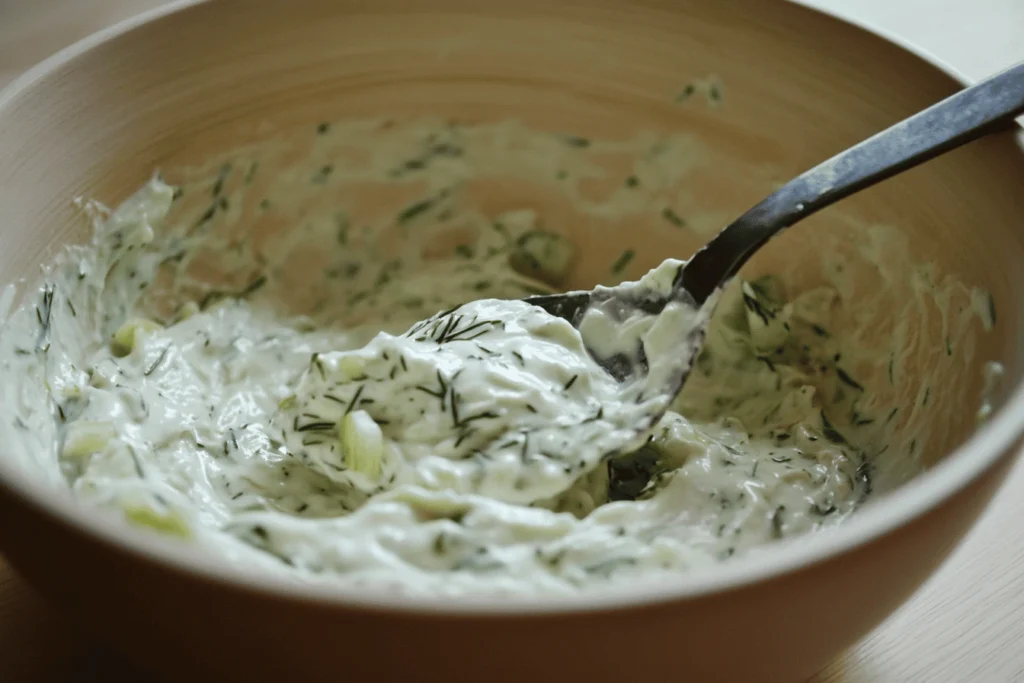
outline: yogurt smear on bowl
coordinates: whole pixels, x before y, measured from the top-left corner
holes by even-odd
[[[622,400],[618,385],[587,353],[577,329],[517,299],[553,288],[578,247],[541,227],[529,210],[492,215],[454,208],[452,220],[501,230],[445,257],[409,262],[361,260],[339,268],[372,270],[372,286],[361,294],[336,288],[351,318],[288,308],[290,271],[271,249],[252,261],[245,279],[230,287],[209,287],[196,279],[196,262],[229,258],[232,246],[214,241],[209,226],[233,211],[222,186],[245,175],[229,168],[210,188],[211,209],[187,224],[172,218],[183,191],[155,177],[114,211],[89,203],[96,228],[92,243],[69,250],[47,270],[45,283],[13,313],[0,336],[6,438],[14,455],[86,503],[238,563],[313,581],[432,594],[564,593],[705,568],[780,540],[838,524],[872,492],[872,460],[858,444],[860,431],[885,419],[844,363],[842,343],[820,325],[837,298],[827,287],[788,297],[775,277],[735,282],[724,292],[685,391],[652,429],[637,433],[635,409]],[[344,254],[354,227],[336,220],[338,248]],[[289,230],[301,246],[303,227],[298,220]],[[612,452],[601,443],[609,439],[630,447]]]

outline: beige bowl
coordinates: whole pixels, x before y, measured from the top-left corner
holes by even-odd
[[[857,256],[871,224],[889,223],[907,237],[908,257],[932,264],[937,278],[949,276],[992,293],[999,319],[992,331],[968,328],[952,356],[944,354],[935,319],[909,318],[921,331],[918,350],[891,398],[913,404],[927,381],[936,398],[918,411],[926,473],[899,487],[899,458],[879,482],[876,500],[834,533],[780,544],[760,556],[728,563],[715,572],[608,595],[499,603],[469,599],[456,603],[298,587],[224,567],[217,560],[136,530],[75,504],[66,493],[46,487],[11,459],[0,456],[0,548],[30,582],[98,636],[158,672],[184,680],[307,681],[373,678],[410,681],[651,680],[778,682],[803,680],[885,618],[922,583],[970,528],[1008,471],[1024,424],[1022,232],[1024,163],[1020,140],[1001,133],[856,197],[774,241],[752,267],[765,271],[798,264],[788,279],[799,285],[822,279],[822,254],[849,253],[853,278],[871,297],[877,339],[888,340],[900,319],[895,301],[905,282],[885,279]],[[309,128],[321,119],[430,115],[481,121],[515,117],[539,128],[612,138],[645,129],[693,133],[706,153],[689,173],[680,206],[706,218],[694,223],[700,234],[668,230],[634,216],[579,221],[574,236],[585,248],[573,285],[593,282],[592,265],[640,237],[639,268],[667,255],[685,256],[728,216],[738,214],[778,182],[957,89],[955,78],[891,42],[839,21],[785,2],[573,0],[376,0],[228,0],[163,9],[90,38],[33,70],[0,96],[0,281],[31,278],[55,247],[85,236],[69,199],[84,194],[116,204],[158,168],[197,164],[236,145]],[[975,429],[983,363],[1001,361],[1007,369],[991,420]],[[674,102],[686,83],[714,75],[722,83],[721,101]]]

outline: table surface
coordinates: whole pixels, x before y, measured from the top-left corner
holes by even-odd
[[[898,613],[813,679],[813,683],[954,683],[976,681],[987,683],[1024,682],[1024,568],[1024,524],[1024,499],[1016,494],[1024,488],[1024,464],[1022,460],[978,526],[945,565]],[[800,0],[902,36],[975,80],[1024,58],[1024,0]],[[147,681],[113,653],[103,652],[62,619],[59,612],[36,596],[0,559],[0,681],[77,683],[98,680]],[[166,0],[0,0],[0,86],[54,51],[106,25],[158,5]]]

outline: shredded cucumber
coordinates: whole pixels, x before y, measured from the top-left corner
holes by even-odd
[[[158,512],[150,507],[142,505],[125,505],[124,510],[125,516],[131,523],[153,529],[159,532],[178,537],[187,537],[191,536],[191,530],[186,520],[178,514],[173,511]]]
[[[124,323],[115,333],[112,340],[112,347],[115,353],[122,356],[130,354],[134,348],[140,332],[144,334],[156,331],[162,329],[161,325],[153,320],[142,318],[131,319]]]
[[[80,420],[70,424],[67,431],[62,449],[62,456],[69,458],[83,458],[104,451],[116,435],[113,425],[109,422]]]
[[[369,414],[361,410],[357,410],[344,415],[340,422],[340,438],[346,466],[353,471],[377,479],[381,474],[383,466],[384,442],[382,430]]]

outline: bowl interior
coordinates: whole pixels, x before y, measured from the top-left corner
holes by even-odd
[[[398,169],[417,139],[418,122],[469,127],[486,151],[469,161],[483,178],[460,189],[459,199],[487,215],[533,208],[549,229],[565,233],[580,251],[562,287],[585,287],[640,273],[669,256],[684,258],[728,221],[786,179],[953,91],[955,82],[883,41],[850,28],[841,53],[824,48],[815,26],[835,32],[833,21],[788,4],[709,0],[682,5],[668,1],[520,2],[437,0],[427,3],[308,0],[290,4],[287,13],[273,0],[222,0],[163,17],[99,45],[0,104],[0,236],[0,281],[31,278],[60,245],[85,239],[89,229],[70,201],[84,195],[114,206],[157,170],[186,189],[176,219],[193,222],[211,206],[207,190],[223,176],[232,214],[220,226],[226,241],[243,230],[265,235],[269,243],[300,222],[334,221],[341,206],[355,223],[375,226],[371,243],[385,255],[412,244],[442,252],[473,238],[454,225],[420,233],[392,218],[437,186],[412,180],[396,188],[362,181],[370,145],[393,145],[387,161]],[[1022,278],[1016,265],[1024,254],[1017,224],[1024,208],[1019,189],[1024,163],[1014,145],[996,137],[966,147],[842,203],[773,240],[750,264],[747,275],[778,274],[791,292],[829,285],[840,297],[826,333],[853,337],[863,350],[850,371],[876,400],[878,428],[888,447],[878,459],[877,489],[890,489],[963,442],[976,427],[987,360],[1003,363],[1007,375],[991,397],[996,407],[1020,378]],[[296,273],[324,271],[331,246],[318,245],[296,255]],[[207,265],[213,279],[241,286],[248,271],[222,268],[213,253]],[[299,280],[296,305],[314,304],[316,280]],[[636,255],[622,273],[610,268],[627,249]],[[266,197],[288,211],[260,208]],[[527,131],[546,131],[544,145]]]

